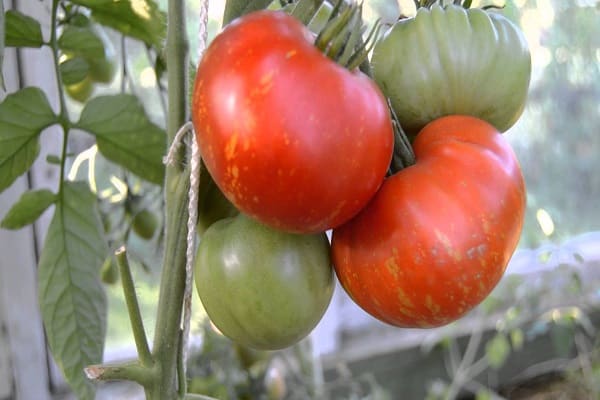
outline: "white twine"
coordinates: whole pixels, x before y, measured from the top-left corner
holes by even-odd
[[[176,134],[171,144],[167,154],[163,159],[163,163],[166,165],[171,165],[175,164],[177,151],[178,151],[183,140],[184,135],[193,130],[193,124],[189,121],[183,125]]]
[[[198,215],[198,201],[199,191],[201,158],[193,126],[189,121],[184,126],[185,130],[192,133],[192,137],[191,146],[192,150],[190,164],[190,184],[188,200],[188,221],[187,225],[188,231],[187,237],[186,262],[186,271],[183,310],[182,344],[183,354],[183,374],[185,379],[187,368],[187,361],[189,354],[189,338],[190,324],[192,309],[193,277],[193,270],[195,250],[196,227]],[[200,22],[199,31],[199,36],[198,55],[201,59],[207,44],[208,8],[208,0],[201,0],[199,18]]]
[[[188,230],[186,256],[186,272],[184,298],[183,321],[183,358],[184,374],[185,374],[189,350],[188,342],[189,336],[192,304],[193,280],[193,270],[195,250],[195,245],[196,229],[198,214],[198,205],[200,174],[200,152],[195,137],[193,126],[191,131],[193,135],[191,160],[190,165],[190,182],[188,206],[188,221],[187,226]]]

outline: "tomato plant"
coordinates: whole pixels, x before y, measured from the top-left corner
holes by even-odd
[[[511,127],[522,113],[527,95],[531,71],[531,59],[527,43],[520,29],[509,20],[500,14],[479,9],[465,9],[456,5],[441,6],[435,5],[431,9],[420,8],[415,17],[398,21],[375,46],[372,58],[374,78],[389,98],[398,117],[408,134],[413,135],[429,122],[440,116],[455,114],[467,114],[486,120],[502,132]]]
[[[328,58],[312,44],[315,36],[296,19],[280,11],[258,11],[234,21],[211,43],[199,65],[193,93],[192,118],[204,162],[221,191],[241,211],[273,227],[292,232],[311,233],[322,231],[341,224],[356,214],[377,191],[389,166],[393,144],[392,128],[386,101],[374,82],[358,70],[349,71]]]
[[[509,144],[491,124],[469,116],[447,116],[428,124],[417,136],[414,142],[416,163],[387,178],[374,198],[358,216],[333,232],[332,255],[337,276],[345,289],[358,305],[374,316],[390,324],[405,327],[432,327],[446,324],[460,317],[484,299],[499,281],[518,242],[523,222],[525,203],[525,186],[519,165]]]
[[[208,315],[220,331],[233,340],[247,347],[268,350],[280,349],[292,345],[307,335],[316,325],[326,310],[333,293],[333,274],[329,253],[329,243],[325,234],[302,235],[287,233],[272,229],[240,213],[235,217],[221,220],[212,225],[205,233],[198,247],[195,269],[196,288]]]

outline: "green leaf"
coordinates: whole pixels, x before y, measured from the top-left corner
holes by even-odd
[[[56,122],[57,118],[53,112],[44,93],[39,88],[29,87],[8,95],[0,105],[0,192],[10,186],[14,180],[29,169],[37,157],[40,149],[39,140],[39,135],[42,130]]]
[[[153,0],[71,0],[72,3],[85,6],[92,10],[92,18],[101,24],[110,27],[126,35],[140,40],[161,49],[166,31],[166,14],[158,8],[157,3]]]
[[[89,59],[100,58],[104,57],[105,52],[104,45],[101,39],[93,30],[88,27],[66,26],[58,40],[59,47],[65,52],[70,52],[84,57]]]
[[[70,85],[78,83],[84,80],[87,76],[89,72],[89,65],[87,61],[82,57],[77,56],[69,59],[61,63],[59,67],[60,72],[63,84]]]
[[[40,24],[37,20],[18,11],[14,10],[8,10],[5,14],[5,45],[9,47],[32,47],[37,48],[41,47],[44,43]]]
[[[485,350],[485,355],[491,368],[497,369],[501,367],[504,363],[508,357],[510,353],[510,345],[506,336],[502,333],[498,332],[495,336],[486,343]]]
[[[108,159],[126,168],[144,179],[157,184],[162,184],[164,177],[164,166],[162,160],[166,150],[166,136],[164,130],[151,122],[145,113],[142,105],[136,97],[128,94],[120,94],[111,96],[99,96],[88,102],[82,112],[77,127],[95,135],[99,151]]]
[[[49,190],[43,189],[33,191],[25,192],[15,204],[10,209],[0,224],[0,227],[7,229],[19,229],[36,221],[39,217],[49,206],[55,202],[56,198],[55,194]]]
[[[50,349],[66,380],[79,399],[93,399],[95,388],[85,376],[83,371],[84,367],[101,362],[106,328],[106,299],[99,277],[100,267],[108,250],[101,232],[102,226],[96,206],[96,199],[85,183],[65,182],[62,193],[57,202],[52,220],[48,229],[38,268],[40,307]]]

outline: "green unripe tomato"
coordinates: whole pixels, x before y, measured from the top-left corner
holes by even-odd
[[[115,260],[113,256],[109,256],[111,257],[107,257],[102,266],[100,272],[101,279],[103,283],[110,284],[115,284],[119,279],[119,272],[118,267]]]
[[[102,28],[97,25],[92,25],[91,28],[94,32],[102,41],[104,49],[104,54],[99,57],[91,58],[87,59],[90,69],[90,77],[93,81],[101,83],[111,83],[116,74],[117,68],[115,53],[112,43]]]
[[[85,103],[91,96],[94,90],[94,85],[91,79],[88,76],[80,82],[65,86],[65,90],[68,96],[74,100],[81,103]]]
[[[388,98],[405,131],[411,136],[415,135],[429,122],[442,116],[454,114],[471,115],[487,121],[503,132],[510,128],[519,118],[524,108],[531,74],[531,58],[527,43],[521,30],[508,19],[500,14],[479,9],[465,9],[459,6],[450,5],[443,8],[437,5],[430,9],[420,8],[415,17],[398,21],[374,47],[372,62],[374,79]]]
[[[240,213],[238,216],[217,221],[203,235],[199,244],[195,264],[195,280],[197,291],[207,313],[214,324],[225,336],[245,346],[256,349],[271,350],[281,349],[292,345],[308,335],[321,319],[332,297],[334,286],[328,240],[324,233],[308,235],[291,234],[269,228]]]
[[[156,230],[158,226],[158,219],[154,213],[146,209],[144,209],[135,215],[132,225],[133,231],[140,237],[145,240],[149,240],[153,237]]]

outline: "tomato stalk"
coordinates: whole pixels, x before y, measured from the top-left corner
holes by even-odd
[[[187,221],[188,217],[187,209],[189,182],[189,169],[183,167],[184,150],[182,147],[176,162],[166,168],[165,194],[166,214],[166,239],[156,323],[154,343],[154,351],[156,380],[150,390],[152,400],[170,400],[178,397],[176,380],[178,359],[182,355],[179,351],[180,329],[185,282],[186,247],[187,225],[181,221]],[[168,92],[168,115],[167,128],[168,144],[172,142],[178,130],[188,120],[187,93],[188,40],[186,36],[185,5],[183,0],[169,0],[166,49]]]
[[[388,103],[394,132],[394,149],[390,169],[390,175],[395,173],[416,163],[415,155],[408,137],[402,128],[398,118],[395,113],[388,99]]]
[[[69,133],[72,125],[69,116],[65,98],[65,93],[62,82],[62,78],[59,66],[59,55],[58,50],[59,48],[57,35],[58,19],[58,9],[60,2],[57,0],[53,0],[52,4],[51,23],[51,34],[49,42],[49,45],[52,49],[52,55],[58,92],[59,106],[59,112],[58,117],[59,123],[63,132],[63,139],[60,163],[60,173],[58,193],[59,197],[62,197],[63,189],[65,178],[68,139]]]

